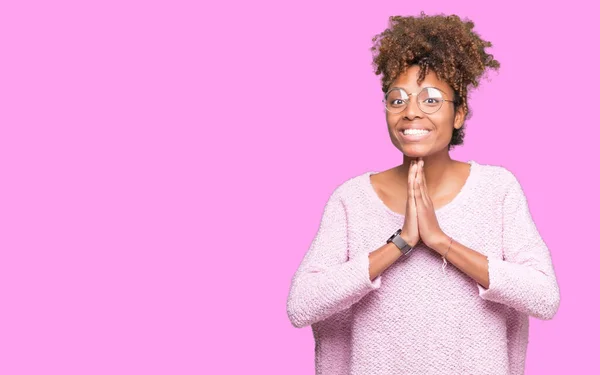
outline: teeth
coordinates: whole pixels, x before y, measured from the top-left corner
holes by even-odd
[[[428,130],[420,129],[405,129],[403,132],[403,134],[408,135],[423,135],[429,133],[429,131]]]

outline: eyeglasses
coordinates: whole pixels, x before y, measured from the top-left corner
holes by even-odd
[[[417,97],[417,103],[422,112],[428,114],[432,114],[439,110],[445,101],[450,102],[455,102],[452,100],[444,99],[442,91],[434,87],[426,87],[421,90]],[[403,88],[393,88],[386,93],[384,99],[382,100],[385,104],[385,107],[387,111],[393,114],[398,114],[404,111],[407,107],[410,99],[410,95],[415,95],[416,93],[408,94]]]

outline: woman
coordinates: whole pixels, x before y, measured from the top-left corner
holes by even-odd
[[[470,113],[467,99],[468,89],[477,86],[485,70],[498,68],[500,63],[484,50],[492,45],[472,31],[474,24],[454,16],[427,16],[421,13],[420,17],[390,17],[390,27],[374,38],[374,62],[377,74],[381,74],[388,129],[392,142],[403,154],[403,163],[380,173],[369,172],[350,178],[335,189],[326,204],[319,229],[293,278],[287,303],[288,316],[295,327],[312,326],[315,341],[316,373],[322,374],[523,374],[528,340],[528,316],[551,320],[559,307],[560,295],[549,251],[532,220],[525,195],[515,175],[504,167],[452,160],[448,150],[463,142],[464,123]]]

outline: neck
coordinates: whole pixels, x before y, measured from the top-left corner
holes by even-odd
[[[428,155],[422,158],[424,161],[424,172],[427,183],[428,190],[430,195],[434,196],[436,192],[450,172],[456,162],[450,158],[449,152],[445,150],[432,155]],[[418,161],[420,158],[404,155],[402,165],[398,166],[398,169],[402,176],[408,177],[408,169],[412,160]]]

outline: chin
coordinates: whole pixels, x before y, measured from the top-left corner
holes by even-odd
[[[434,153],[430,146],[428,145],[404,145],[400,150],[405,156],[415,158],[421,157],[425,157],[433,154]]]

